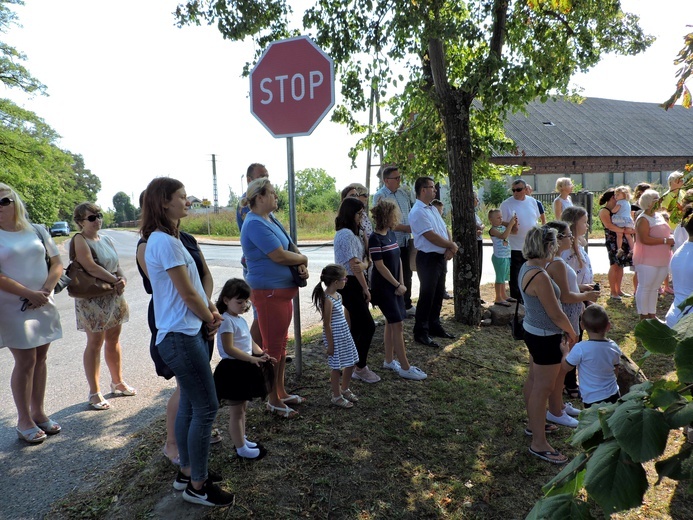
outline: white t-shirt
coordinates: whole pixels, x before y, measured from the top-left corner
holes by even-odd
[[[614,372],[614,367],[619,365],[621,352],[617,344],[610,339],[602,340],[589,340],[578,342],[565,358],[570,365],[577,366],[580,389],[583,402],[590,404],[602,401],[619,392],[616,376]]]
[[[673,327],[678,321],[682,313],[678,307],[683,301],[693,294],[693,262],[693,242],[685,242],[676,252],[672,258],[670,265],[670,271],[672,275],[672,280],[674,288],[674,300],[666,315],[666,323],[669,327]]]
[[[680,224],[676,226],[673,232],[674,241],[675,241],[674,247],[674,251],[677,251],[684,243],[688,241],[689,237],[688,233],[685,228],[683,228]]]
[[[199,332],[203,322],[188,308],[175,287],[167,271],[172,268],[185,265],[190,279],[193,286],[204,302],[208,303],[195,262],[180,240],[175,237],[159,231],[155,231],[149,237],[145,254],[145,260],[152,288],[152,295],[154,306],[155,320],[158,331],[156,342],[157,346],[169,332],[176,332],[194,336]]]
[[[429,241],[423,234],[429,231],[432,231],[444,239],[448,241],[448,233],[447,228],[438,210],[433,206],[424,204],[422,201],[417,199],[409,215],[409,222],[414,238],[414,244],[417,249],[423,252],[445,254],[446,248],[436,245]]]
[[[222,339],[222,334],[227,333],[233,334],[233,346],[245,353],[252,355],[252,340],[248,325],[244,318],[240,316],[234,316],[226,312],[222,314],[224,319],[217,333],[217,349],[219,354],[222,359],[236,359],[224,351]]]
[[[518,232],[515,234],[509,234],[508,240],[511,250],[516,251],[521,251],[523,247],[525,238],[530,229],[537,225],[537,222],[540,217],[537,201],[533,197],[525,196],[524,200],[517,200],[513,197],[506,199],[500,206],[503,221],[508,222],[515,213],[518,219]]]

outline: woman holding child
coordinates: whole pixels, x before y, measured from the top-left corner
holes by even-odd
[[[599,204],[603,206],[600,210],[598,215],[603,225],[605,234],[605,242],[608,253],[610,268],[608,273],[608,277],[610,288],[610,295],[612,299],[619,300],[623,297],[629,296],[621,290],[624,268],[633,265],[632,257],[629,245],[627,241],[622,242],[622,247],[623,255],[617,256],[618,250],[617,241],[618,233],[624,233],[629,229],[615,225],[612,220],[612,216],[616,213],[618,207],[614,189],[610,188],[603,193],[599,200]]]
[[[547,400],[549,405],[549,412],[555,412],[554,417],[563,417],[564,413],[562,399],[563,379],[561,373],[561,362],[562,358],[561,345],[566,335],[570,346],[577,341],[577,333],[560,305],[561,290],[545,270],[545,266],[554,259],[559,249],[556,230],[546,226],[532,228],[526,236],[522,252],[527,261],[520,268],[518,279],[525,307],[525,316],[523,324],[525,332],[525,342],[531,355],[529,375],[524,387],[524,395],[529,421],[525,434],[532,436],[532,442],[529,450],[532,455],[554,464],[563,464],[567,462],[567,458],[551,446],[546,439],[546,433],[554,431],[556,427],[546,426],[546,418],[551,416],[546,414]]]

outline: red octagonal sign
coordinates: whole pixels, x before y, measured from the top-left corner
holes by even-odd
[[[273,42],[263,54],[250,75],[250,92],[251,112],[274,137],[286,137],[310,135],[334,104],[334,65],[332,59],[326,54],[308,37],[302,36],[294,38]]]

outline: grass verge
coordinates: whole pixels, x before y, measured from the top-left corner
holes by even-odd
[[[406,381],[382,369],[382,327],[378,327],[368,362],[384,379],[374,386],[355,381],[351,388],[361,399],[352,410],[341,410],[329,402],[329,374],[317,328],[304,333],[304,370],[299,380],[291,364],[287,373],[287,388],[309,398],[297,419],[285,420],[269,415],[257,400],[249,408],[247,420],[248,438],[262,442],[270,451],[266,458],[255,463],[244,463],[233,457],[230,439],[213,446],[210,465],[225,476],[224,485],[237,495],[233,507],[213,510],[187,504],[170,488],[176,471],[160,454],[164,430],[163,417],[135,435],[135,447],[129,457],[88,489],[79,489],[52,507],[50,518],[186,518],[239,519],[243,518],[420,519],[502,519],[523,518],[541,496],[541,487],[560,470],[527,454],[529,440],[523,433],[526,418],[521,394],[529,360],[524,343],[511,340],[507,328],[462,326],[452,321],[452,305],[445,302],[446,328],[458,337],[438,350],[412,343],[411,322],[406,325],[409,360],[430,375],[425,382]],[[674,481],[666,480],[648,492],[646,505],[617,517],[632,520],[643,518],[693,518],[693,508]],[[637,317],[632,299],[617,302],[601,297],[614,323],[611,335],[637,362],[643,353],[632,332]],[[671,358],[650,355],[640,365],[650,378],[668,377],[672,369]],[[570,430],[562,427],[551,443],[572,458],[578,452],[569,444]],[[221,408],[216,425],[226,430],[228,408]],[[481,296],[491,301],[492,286],[485,286]],[[661,298],[660,313],[664,312],[672,297]],[[651,464],[647,471],[651,483],[657,480]]]

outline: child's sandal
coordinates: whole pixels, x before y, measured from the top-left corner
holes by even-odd
[[[340,395],[340,396],[336,397],[332,397],[331,401],[334,405],[339,407],[348,409],[354,407],[353,403],[348,400],[344,397]]]
[[[358,397],[349,389],[347,389],[341,392],[341,393],[344,398],[353,403],[358,402]]]

